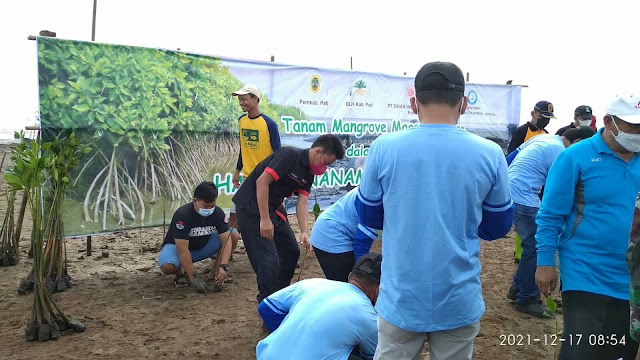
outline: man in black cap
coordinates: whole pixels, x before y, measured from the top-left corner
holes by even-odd
[[[574,112],[574,121],[570,124],[566,126],[559,129],[555,134],[561,136],[565,133],[564,132],[570,129],[579,127],[580,126],[585,126],[587,127],[591,125],[593,116],[591,107],[586,105],[581,105],[576,108]]]
[[[382,275],[379,298],[376,305],[379,333],[375,359],[417,359],[428,340],[431,359],[472,359],[474,340],[479,330],[479,320],[485,310],[480,277],[480,239],[492,240],[502,238],[510,230],[513,220],[513,210],[506,163],[503,151],[497,144],[456,126],[467,105],[464,74],[459,67],[449,62],[433,62],[423,66],[415,77],[416,96],[410,100],[412,109],[418,116],[420,125],[403,131],[386,134],[372,142],[355,203],[361,223],[366,226],[384,230]]]
[[[377,345],[377,315],[373,306],[377,301],[381,271],[382,255],[378,253],[369,253],[359,258],[353,267],[347,283],[319,278],[302,280],[267,297],[260,303],[258,311],[270,335],[257,344],[256,353],[258,360],[284,359],[372,359]]]
[[[531,113],[531,120],[517,128],[512,135],[508,148],[507,154],[511,153],[521,145],[534,136],[549,133],[544,129],[548,124],[550,119],[555,117],[553,113],[554,109],[552,103],[542,100],[537,103]]]

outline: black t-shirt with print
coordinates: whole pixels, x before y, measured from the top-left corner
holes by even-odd
[[[229,230],[228,221],[224,212],[220,207],[216,206],[212,215],[205,217],[196,212],[193,203],[189,203],[180,207],[174,214],[163,244],[175,244],[175,239],[183,239],[189,241],[189,250],[191,251],[203,248],[206,244],[211,234],[215,232],[219,234],[223,233]]]
[[[273,213],[286,222],[286,211],[282,203],[285,197],[289,197],[295,194],[309,196],[314,179],[314,175],[310,172],[309,159],[309,150],[286,146],[279,149],[259,163],[252,173],[245,180],[234,196],[233,201],[236,205],[238,211],[244,210],[253,216],[259,216],[256,193],[256,182],[259,176],[266,171],[274,177],[275,181],[269,185],[269,212]]]

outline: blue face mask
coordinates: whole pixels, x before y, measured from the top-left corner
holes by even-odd
[[[204,216],[202,217],[207,217],[213,214],[215,209],[215,207],[210,209],[206,209],[200,208],[198,211],[199,215]]]

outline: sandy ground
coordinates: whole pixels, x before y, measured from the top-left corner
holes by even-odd
[[[240,245],[231,264],[234,283],[226,284],[222,293],[197,294],[192,288],[175,288],[171,277],[161,275],[156,263],[157,250],[162,242],[163,231],[161,227],[93,237],[93,256],[86,256],[86,239],[68,239],[67,244],[69,272],[77,286],[54,296],[67,314],[86,323],[86,332],[72,334],[45,343],[27,342],[24,335],[24,326],[30,315],[32,295],[19,295],[16,290],[19,282],[31,269],[31,260],[27,258],[30,220],[27,216],[22,234],[20,263],[16,266],[0,268],[0,333],[2,337],[0,359],[140,359],[144,358],[245,359],[255,358],[255,346],[264,336],[257,311],[255,277],[243,249]],[[514,306],[505,297],[516,267],[513,261],[514,239],[510,236],[502,241],[483,242],[481,256],[483,289],[487,310],[481,321],[481,329],[474,346],[474,359],[485,360],[512,359],[524,360],[554,359],[554,347],[541,342],[521,346],[504,344],[503,337],[517,334],[537,338],[557,332],[554,319],[539,319],[516,312]],[[297,280],[298,272],[302,272],[301,279],[324,276],[314,256],[306,259],[303,267],[297,270],[293,281]],[[4,216],[6,184],[0,179],[0,216]],[[195,266],[200,275],[211,265],[208,260]],[[5,145],[0,145],[0,159],[9,148]],[[558,329],[562,328],[562,318],[558,315]],[[422,359],[429,359],[426,346]],[[295,218],[291,217],[293,228],[297,229]]]

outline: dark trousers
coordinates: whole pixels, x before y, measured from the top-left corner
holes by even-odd
[[[327,279],[332,280],[346,282],[348,281],[348,277],[355,263],[354,252],[352,251],[341,253],[330,253],[314,247],[313,248],[319,263]]]
[[[537,226],[535,221],[539,208],[516,204],[515,208],[514,221],[515,229],[517,233],[521,238],[522,253],[518,267],[513,279],[512,286],[518,290],[517,299],[518,303],[523,304],[537,300],[539,295],[539,291],[535,282],[536,262],[537,256],[535,235],[537,230]]]
[[[564,291],[562,296],[564,327],[563,332],[563,338],[558,359],[563,360],[616,360],[621,358],[625,360],[635,360],[639,344],[630,337],[630,318],[629,301],[617,299],[607,296],[592,293],[577,291]]]
[[[258,303],[273,293],[289,285],[294,274],[300,252],[297,242],[289,223],[278,218],[273,218],[274,228],[274,240],[269,240],[260,236],[260,218],[238,208],[237,215],[238,222],[241,228],[243,240],[248,257],[252,267],[257,276],[258,294],[257,298]]]

